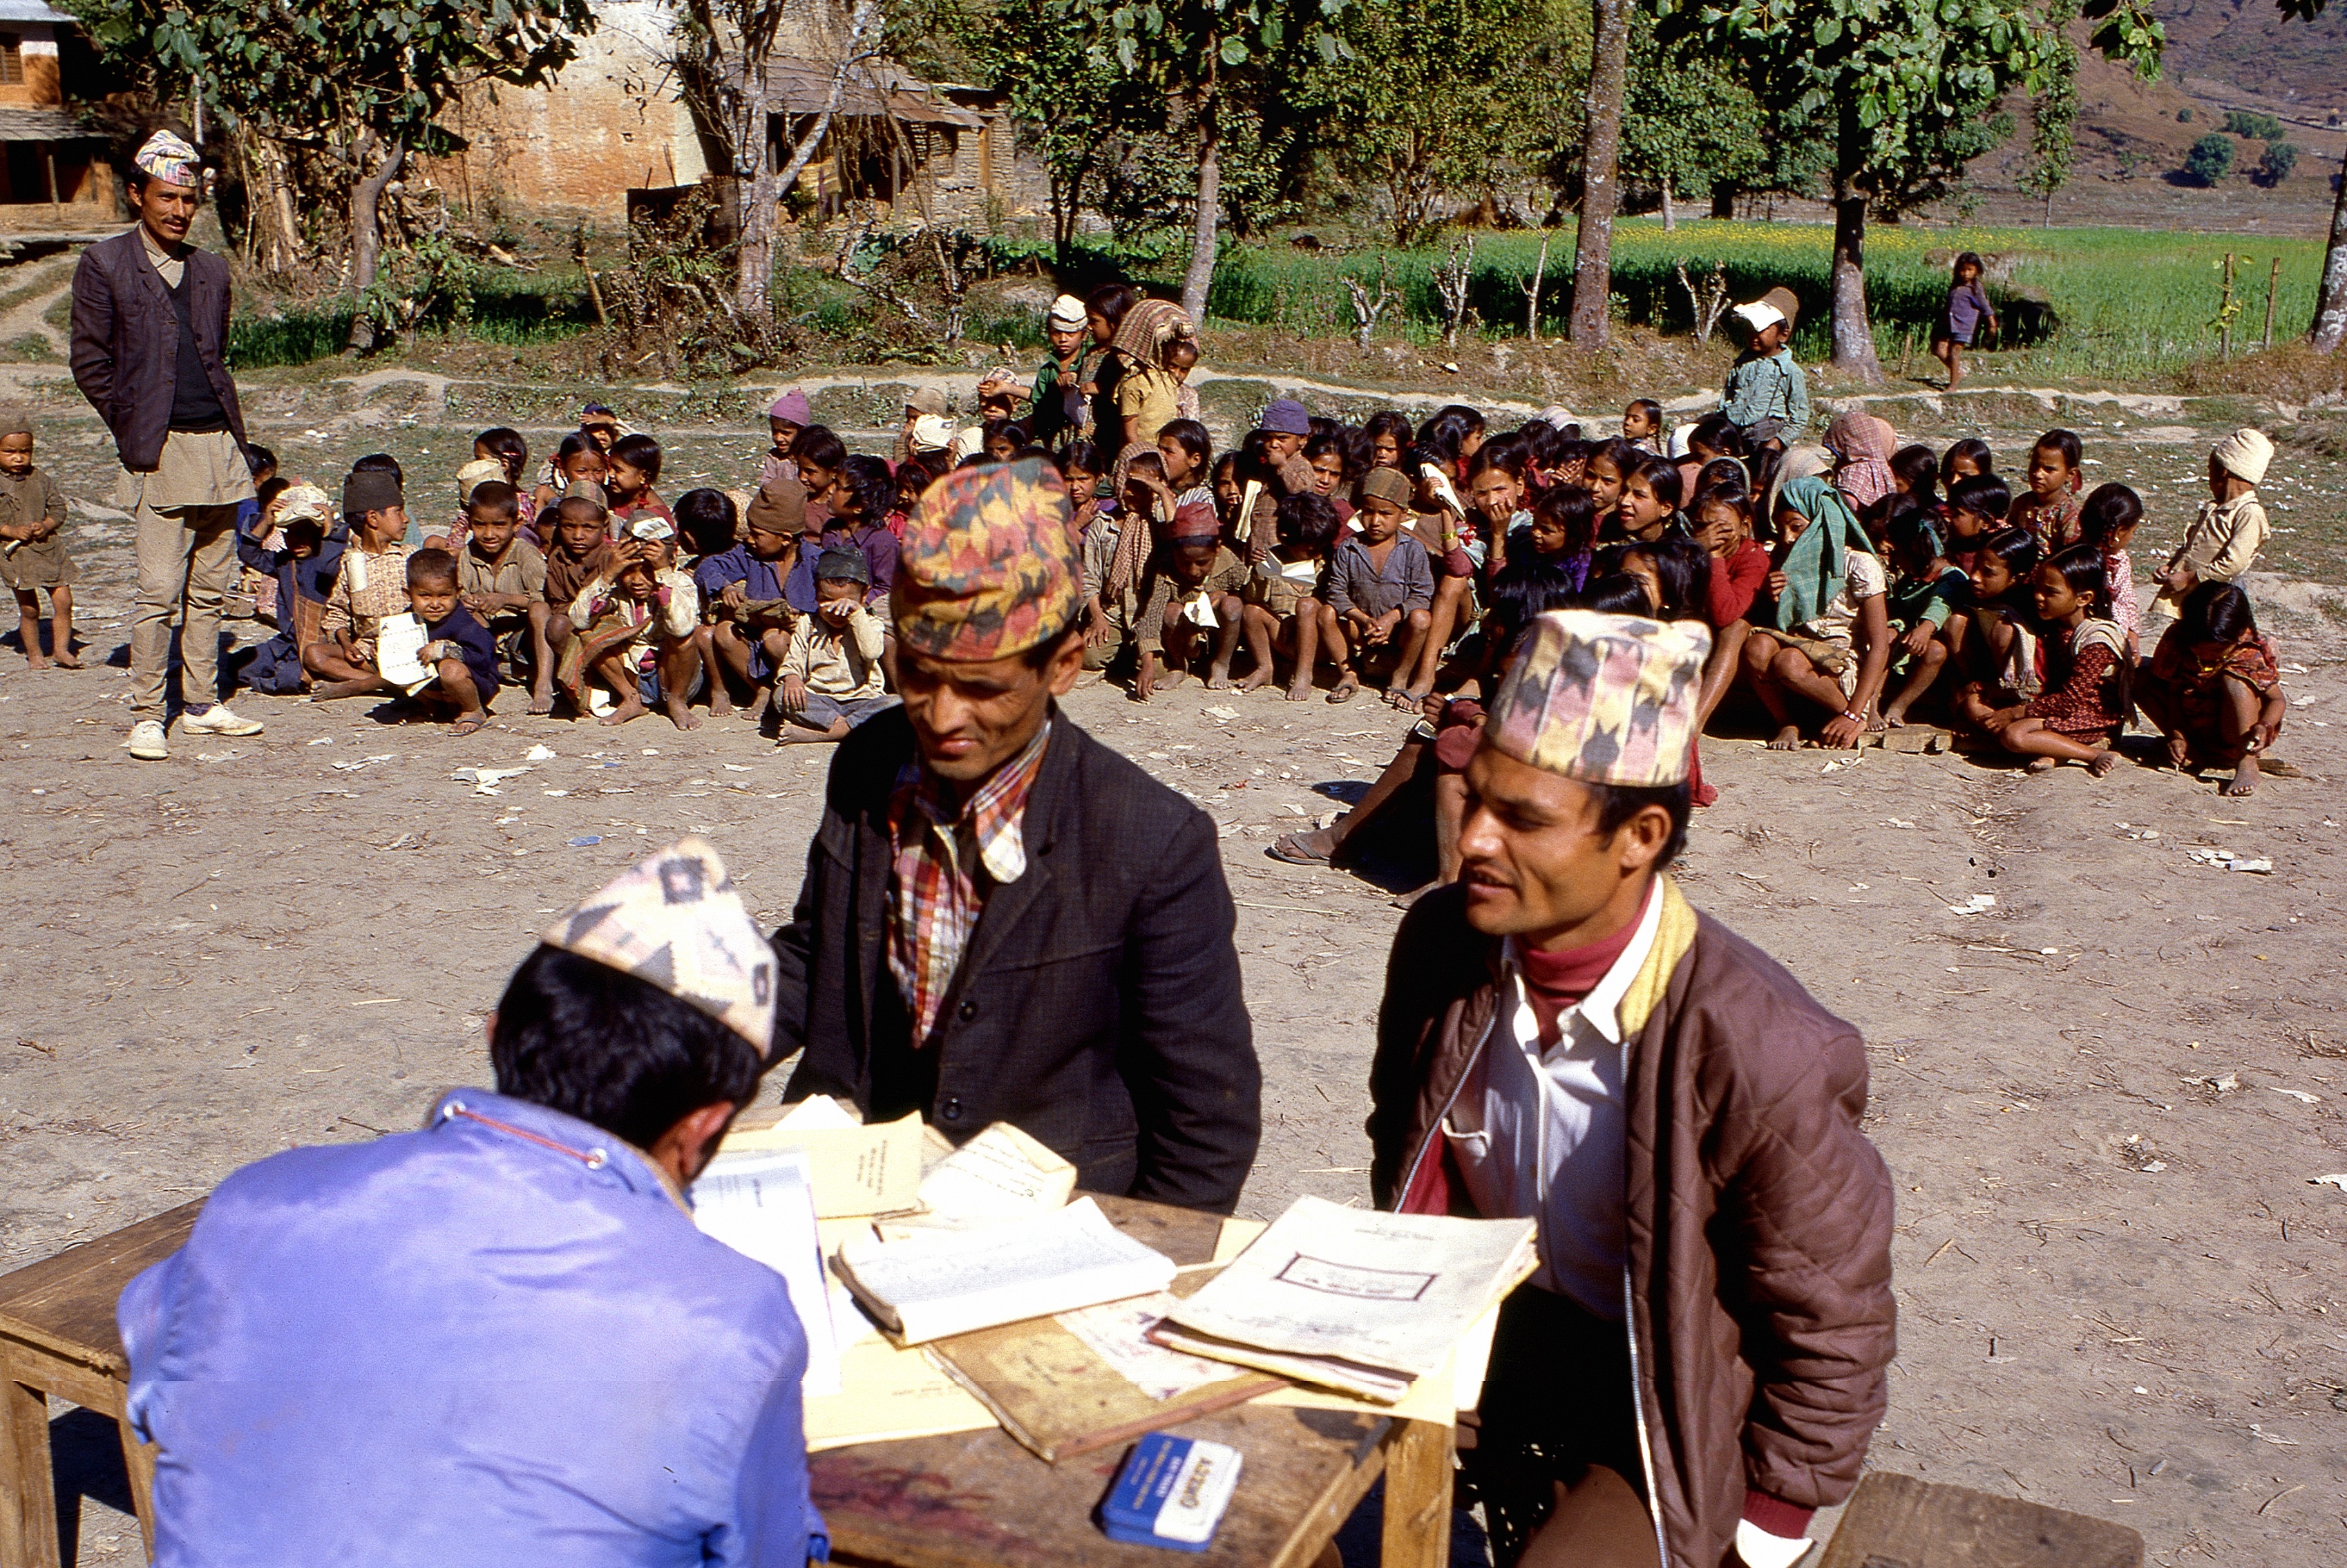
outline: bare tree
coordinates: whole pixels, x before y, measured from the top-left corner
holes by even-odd
[[[1341,277],[1340,281],[1348,292],[1356,323],[1358,346],[1366,350],[1380,318],[1399,298],[1391,286],[1390,262],[1380,255],[1380,277],[1374,297],[1361,280],[1348,275]]]
[[[825,99],[779,167],[770,147],[769,124],[774,109],[766,69],[791,0],[688,0],[689,23],[678,61],[684,95],[728,150],[738,184],[739,222],[735,308],[745,315],[768,312],[778,201],[818,150],[843,100],[851,71],[870,59],[881,18],[879,0],[856,0],[834,56]]]
[[[1526,334],[1528,341],[1536,343],[1540,341],[1538,323],[1540,304],[1550,249],[1551,231],[1543,226],[1542,231],[1540,247],[1533,269],[1525,281],[1527,299]]]
[[[1728,307],[1729,291],[1725,261],[1716,262],[1714,272],[1700,293],[1689,276],[1685,260],[1674,261],[1674,269],[1678,282],[1689,299],[1693,316],[1695,339],[1698,346],[1705,345]]]
[[[1473,312],[1470,298],[1475,240],[1471,232],[1461,241],[1454,241],[1445,261],[1432,267],[1433,281],[1443,309],[1445,346],[1455,349],[1459,333]]]

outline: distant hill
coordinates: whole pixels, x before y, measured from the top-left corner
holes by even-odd
[[[2282,19],[2273,0],[2156,0],[2154,8],[2167,32],[2166,75],[2197,95],[2260,99],[2276,110],[2285,106],[2320,124],[2347,114],[2347,6],[2335,5],[2315,24]]]

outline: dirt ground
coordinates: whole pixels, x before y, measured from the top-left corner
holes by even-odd
[[[2031,777],[1939,754],[1768,753],[1748,738],[1705,743],[1720,804],[1698,815],[1680,874],[1693,900],[1773,953],[1865,1035],[1875,1071],[1868,1125],[1898,1180],[1901,1353],[1871,1464],[2114,1518],[2143,1532],[2153,1561],[2307,1565],[2347,1561],[2346,1192],[2311,1180],[2347,1169],[2339,907],[2345,643],[2326,616],[2337,571],[2345,466],[2287,444],[2270,486],[2287,579],[2262,579],[2296,704],[2279,752],[2294,768],[2244,802],[2148,766]],[[690,828],[717,844],[763,919],[779,919],[799,883],[827,753],[775,747],[736,721],[681,733],[655,716],[618,730],[522,715],[515,700],[473,738],[374,722],[364,704],[238,699],[269,733],[248,742],[174,736],[169,763],[139,765],[123,753],[130,548],[108,514],[108,456],[95,422],[59,399],[43,414],[42,456],[74,497],[88,670],[33,674],[0,646],[0,1267],[13,1267],[181,1203],[273,1149],[412,1127],[444,1086],[487,1081],[481,1016],[548,918],[657,841]],[[1109,685],[1077,692],[1069,715],[1195,799],[1219,821],[1266,1083],[1264,1146],[1241,1212],[1267,1218],[1301,1193],[1366,1202],[1365,1075],[1395,907],[1376,880],[1267,860],[1270,840],[1358,793],[1390,755],[1407,722],[1365,699],[1346,706],[1203,692],[1194,680],[1143,707]],[[2207,441],[2238,416],[2232,406],[2048,401],[2025,393],[1885,406],[1901,429],[1935,443],[1986,427],[2010,466],[2055,413],[2087,430],[2096,471],[2157,487],[2137,559],[2147,564],[2182,530]],[[321,478],[378,444],[409,462],[414,490],[438,495],[477,423],[391,412],[323,385],[258,398],[255,435]],[[139,1538],[92,1419],[56,1409],[79,1562],[136,1562]],[[740,479],[757,446],[743,430],[669,431],[675,475]],[[2272,860],[2271,875],[2228,872],[2191,858],[2214,847]],[[487,791],[451,777],[460,768],[526,768]]]

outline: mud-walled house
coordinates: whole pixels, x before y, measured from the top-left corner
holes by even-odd
[[[86,59],[74,18],[39,0],[0,0],[0,236],[81,232],[108,228],[122,218],[119,194],[106,160],[107,139],[88,128],[67,107],[69,89],[89,85],[65,80],[63,61]]]

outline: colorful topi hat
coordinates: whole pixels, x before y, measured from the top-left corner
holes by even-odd
[[[1686,779],[1698,722],[1700,685],[1711,636],[1701,626],[1582,610],[1542,613],[1532,621],[1491,710],[1484,743],[1522,763],[1586,783],[1645,788],[1674,785]]]
[[[1070,504],[1059,473],[1040,458],[961,469],[941,478],[923,495],[905,534],[892,599],[892,614],[899,641],[917,654],[952,661],[984,661],[1020,653],[1061,633],[1073,622],[1082,599],[1081,560],[1069,529]]]

